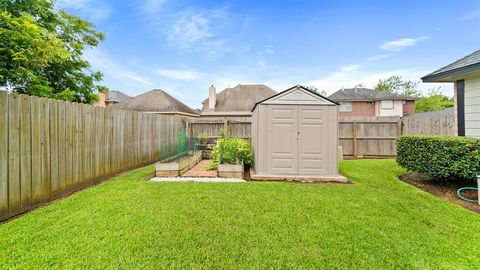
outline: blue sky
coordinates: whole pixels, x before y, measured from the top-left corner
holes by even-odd
[[[97,29],[106,35],[106,40],[98,47],[87,51],[86,56],[95,68],[104,72],[103,84],[113,90],[120,90],[133,96],[157,88],[165,90],[192,107],[200,107],[200,103],[207,95],[209,85],[214,84],[219,91],[226,87],[244,83],[265,83],[277,91],[281,91],[295,84],[313,85],[330,94],[342,87],[352,87],[361,83],[372,88],[380,78],[386,78],[392,75],[400,75],[407,79],[414,80],[480,48],[480,0],[448,1],[267,1],[220,1],[126,0],[122,1],[106,0],[57,0],[57,6],[94,23]],[[447,84],[442,87],[445,94],[452,95],[452,85]],[[421,88],[426,90],[434,84],[422,84]]]

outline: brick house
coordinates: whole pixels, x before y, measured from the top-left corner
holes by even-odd
[[[393,116],[403,116],[415,113],[415,97],[398,95],[393,93],[379,92],[372,89],[362,88],[352,88],[350,89],[341,89],[329,96],[328,98],[340,104],[339,108],[340,116],[355,117]]]

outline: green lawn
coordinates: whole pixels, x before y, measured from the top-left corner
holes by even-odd
[[[261,182],[235,183],[157,183],[143,181],[154,171],[151,166],[129,172],[93,188],[83,191],[0,226],[0,268],[38,269],[43,268],[126,268],[149,269],[172,268],[211,268],[250,269],[254,268],[391,269],[472,269],[480,267],[480,216],[451,203],[437,198],[397,180],[396,176],[403,172],[393,160],[344,161],[341,165],[341,172],[357,184],[304,184]]]

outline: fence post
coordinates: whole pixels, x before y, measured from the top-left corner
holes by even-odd
[[[398,119],[397,126],[397,138],[401,136],[403,133],[403,123],[401,119],[399,121]]]
[[[230,122],[228,118],[224,118],[224,132],[225,136],[231,135],[230,134]]]
[[[358,157],[358,149],[357,132],[357,122],[355,121],[353,121],[352,126],[352,135],[353,151],[353,155],[354,157]]]

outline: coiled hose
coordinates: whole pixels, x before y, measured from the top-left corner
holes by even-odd
[[[476,200],[468,199],[462,196],[462,192],[468,190],[476,190],[478,193],[478,188],[472,187],[464,187],[457,190],[457,196],[461,199],[465,201],[474,203],[478,203],[480,201]]]

